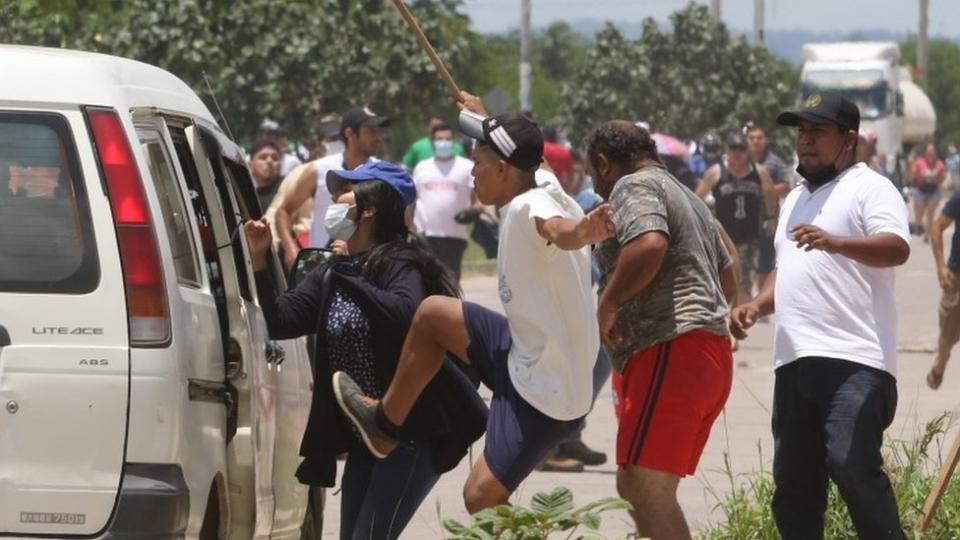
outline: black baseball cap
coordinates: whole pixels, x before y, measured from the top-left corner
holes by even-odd
[[[860,123],[860,113],[858,107],[852,102],[836,92],[819,92],[811,95],[804,101],[800,108],[782,112],[777,118],[778,124],[786,126],[797,126],[802,121],[807,121],[817,124],[832,124],[848,130],[858,131]]]
[[[725,143],[725,147],[729,149],[747,150],[748,146],[746,141],[743,135],[739,133],[735,132],[731,132],[727,137]]]
[[[462,110],[458,121],[462,132],[482,144],[487,144],[506,162],[512,166],[525,171],[534,171],[539,167],[543,158],[544,138],[538,125],[530,118],[520,113],[507,113],[487,118],[466,110]]]
[[[390,123],[390,119],[385,116],[378,115],[367,106],[350,109],[342,115],[340,126],[341,132],[349,128],[356,130],[363,126],[378,127],[387,127]]]

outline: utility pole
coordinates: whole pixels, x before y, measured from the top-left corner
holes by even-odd
[[[928,30],[929,8],[929,0],[920,0],[920,10],[919,29],[917,43],[917,69],[919,77],[919,83],[921,87],[926,88],[928,55]]]
[[[754,0],[754,41],[756,45],[764,44],[765,38],[765,34],[764,30],[765,16],[764,12],[765,8],[765,0]]]
[[[720,21],[722,15],[721,10],[721,0],[710,0],[710,12],[711,16]]]
[[[532,110],[530,96],[532,84],[532,70],[530,62],[531,5],[531,0],[522,0],[520,57],[521,56],[519,69],[520,71],[519,76],[520,88],[519,93],[521,110]]]

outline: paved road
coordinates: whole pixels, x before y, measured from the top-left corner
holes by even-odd
[[[726,459],[736,474],[771,468],[772,440],[770,433],[770,409],[773,389],[772,358],[773,321],[757,326],[737,354],[733,388],[725,412],[716,423],[696,475],[683,481],[680,488],[680,501],[689,520],[695,527],[723,518],[714,509],[716,502],[714,493],[723,494],[730,490],[730,481],[722,470]],[[886,434],[893,438],[911,438],[918,426],[947,410],[958,411],[960,390],[960,367],[949,371],[940,390],[934,393],[923,383],[937,336],[936,308],[939,292],[929,246],[915,238],[910,262],[898,270],[899,345],[899,405],[896,420]],[[461,489],[468,472],[467,459],[458,468],[442,477],[402,536],[406,539],[442,538],[441,518],[467,519],[461,500]],[[615,495],[615,466],[609,463],[578,474],[534,472],[520,488],[514,499],[526,504],[534,493],[562,485],[572,488],[577,503],[584,503],[603,497]],[[596,407],[589,417],[584,439],[592,446],[607,452],[612,460],[615,447],[616,421],[612,409],[612,395],[608,384],[600,394]],[[496,280],[491,277],[472,277],[463,283],[468,299],[499,309],[496,293]],[[324,538],[337,538],[340,498],[329,493]],[[632,529],[626,514],[604,519],[602,532],[612,538],[621,538]],[[476,453],[482,451],[482,441],[473,446]]]

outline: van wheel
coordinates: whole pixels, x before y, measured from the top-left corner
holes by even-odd
[[[216,482],[211,487],[201,528],[199,535],[199,540],[219,540],[219,527],[220,523],[219,500],[217,492]]]
[[[307,509],[305,518],[301,528],[301,540],[321,540],[323,529],[323,515],[325,503],[325,488],[314,486],[310,486],[308,492]]]

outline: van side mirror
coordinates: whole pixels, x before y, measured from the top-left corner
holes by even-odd
[[[895,106],[896,114],[899,118],[905,115],[904,97],[902,91],[898,90],[896,92],[896,101]]]
[[[289,274],[288,278],[289,288],[293,289],[314,269],[320,265],[328,262],[335,256],[332,250],[320,248],[305,248],[300,251]]]

